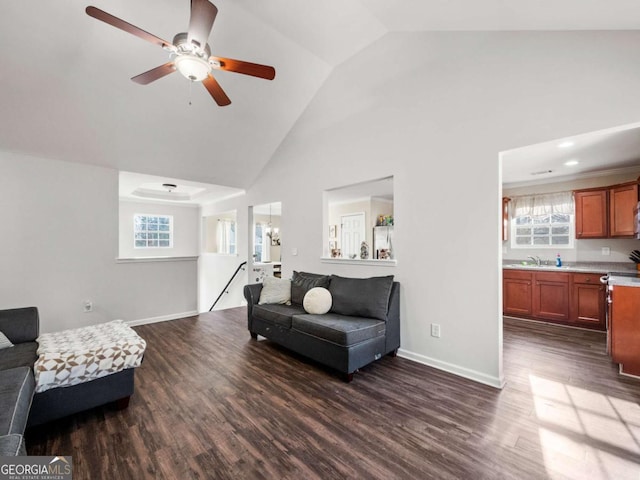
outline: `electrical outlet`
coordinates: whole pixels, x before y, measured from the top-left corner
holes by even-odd
[[[431,324],[431,336],[433,337],[440,338],[441,334],[440,324]]]
[[[296,248],[292,248],[292,254],[293,256],[297,256],[298,254],[298,249]]]
[[[610,247],[602,247],[601,252],[601,254],[605,256],[609,256],[611,252]]]
[[[83,305],[83,310],[85,313],[92,312],[93,310],[93,305],[91,300],[86,300]]]

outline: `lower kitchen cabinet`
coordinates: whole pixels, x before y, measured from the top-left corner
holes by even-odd
[[[605,318],[606,294],[606,287],[599,282],[601,274],[591,273],[577,273],[504,269],[503,274],[503,313],[506,315],[579,327],[601,330],[606,330]]]
[[[528,317],[532,315],[532,281],[533,273],[529,271],[511,270],[503,270],[503,312],[505,315],[524,316]]]
[[[600,283],[600,274],[584,274],[573,273],[572,280],[570,308],[570,319],[581,326],[592,326],[593,328],[605,330],[606,286]]]
[[[614,362],[621,364],[621,373],[640,376],[640,313],[640,287],[614,286],[611,292],[611,312],[610,353]]]
[[[540,319],[567,322],[569,321],[569,273],[543,272],[534,272],[533,299],[533,316]]]

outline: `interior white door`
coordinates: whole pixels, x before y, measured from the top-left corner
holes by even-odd
[[[359,258],[361,242],[365,240],[365,213],[355,213],[341,216],[341,251],[343,258]]]

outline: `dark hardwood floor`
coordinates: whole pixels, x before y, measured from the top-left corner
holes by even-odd
[[[135,328],[149,343],[144,363],[136,372],[136,391],[126,411],[103,407],[27,431],[27,447],[30,455],[73,455],[74,479],[322,479],[345,478],[380,479],[568,479],[640,479],[640,380],[621,377],[606,355],[603,333],[504,319],[504,362],[507,384],[501,391],[400,358],[386,357],[362,369],[348,385],[336,373],[315,365],[265,340],[252,341],[246,328],[246,310],[239,308]]]

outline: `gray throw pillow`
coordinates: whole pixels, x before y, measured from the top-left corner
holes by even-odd
[[[291,281],[291,302],[294,304],[303,305],[304,295],[312,288],[317,287],[328,288],[330,283],[331,277],[310,273],[294,271]]]
[[[259,305],[268,304],[284,304],[291,305],[291,281],[288,279],[282,279],[274,277],[265,277],[263,281],[263,286],[261,290],[259,301]]]
[[[389,300],[394,276],[363,278],[349,278],[332,275],[329,288],[332,298],[331,312],[344,315],[372,318],[386,321]]]
[[[0,350],[6,348],[13,347],[14,345],[0,330]]]

